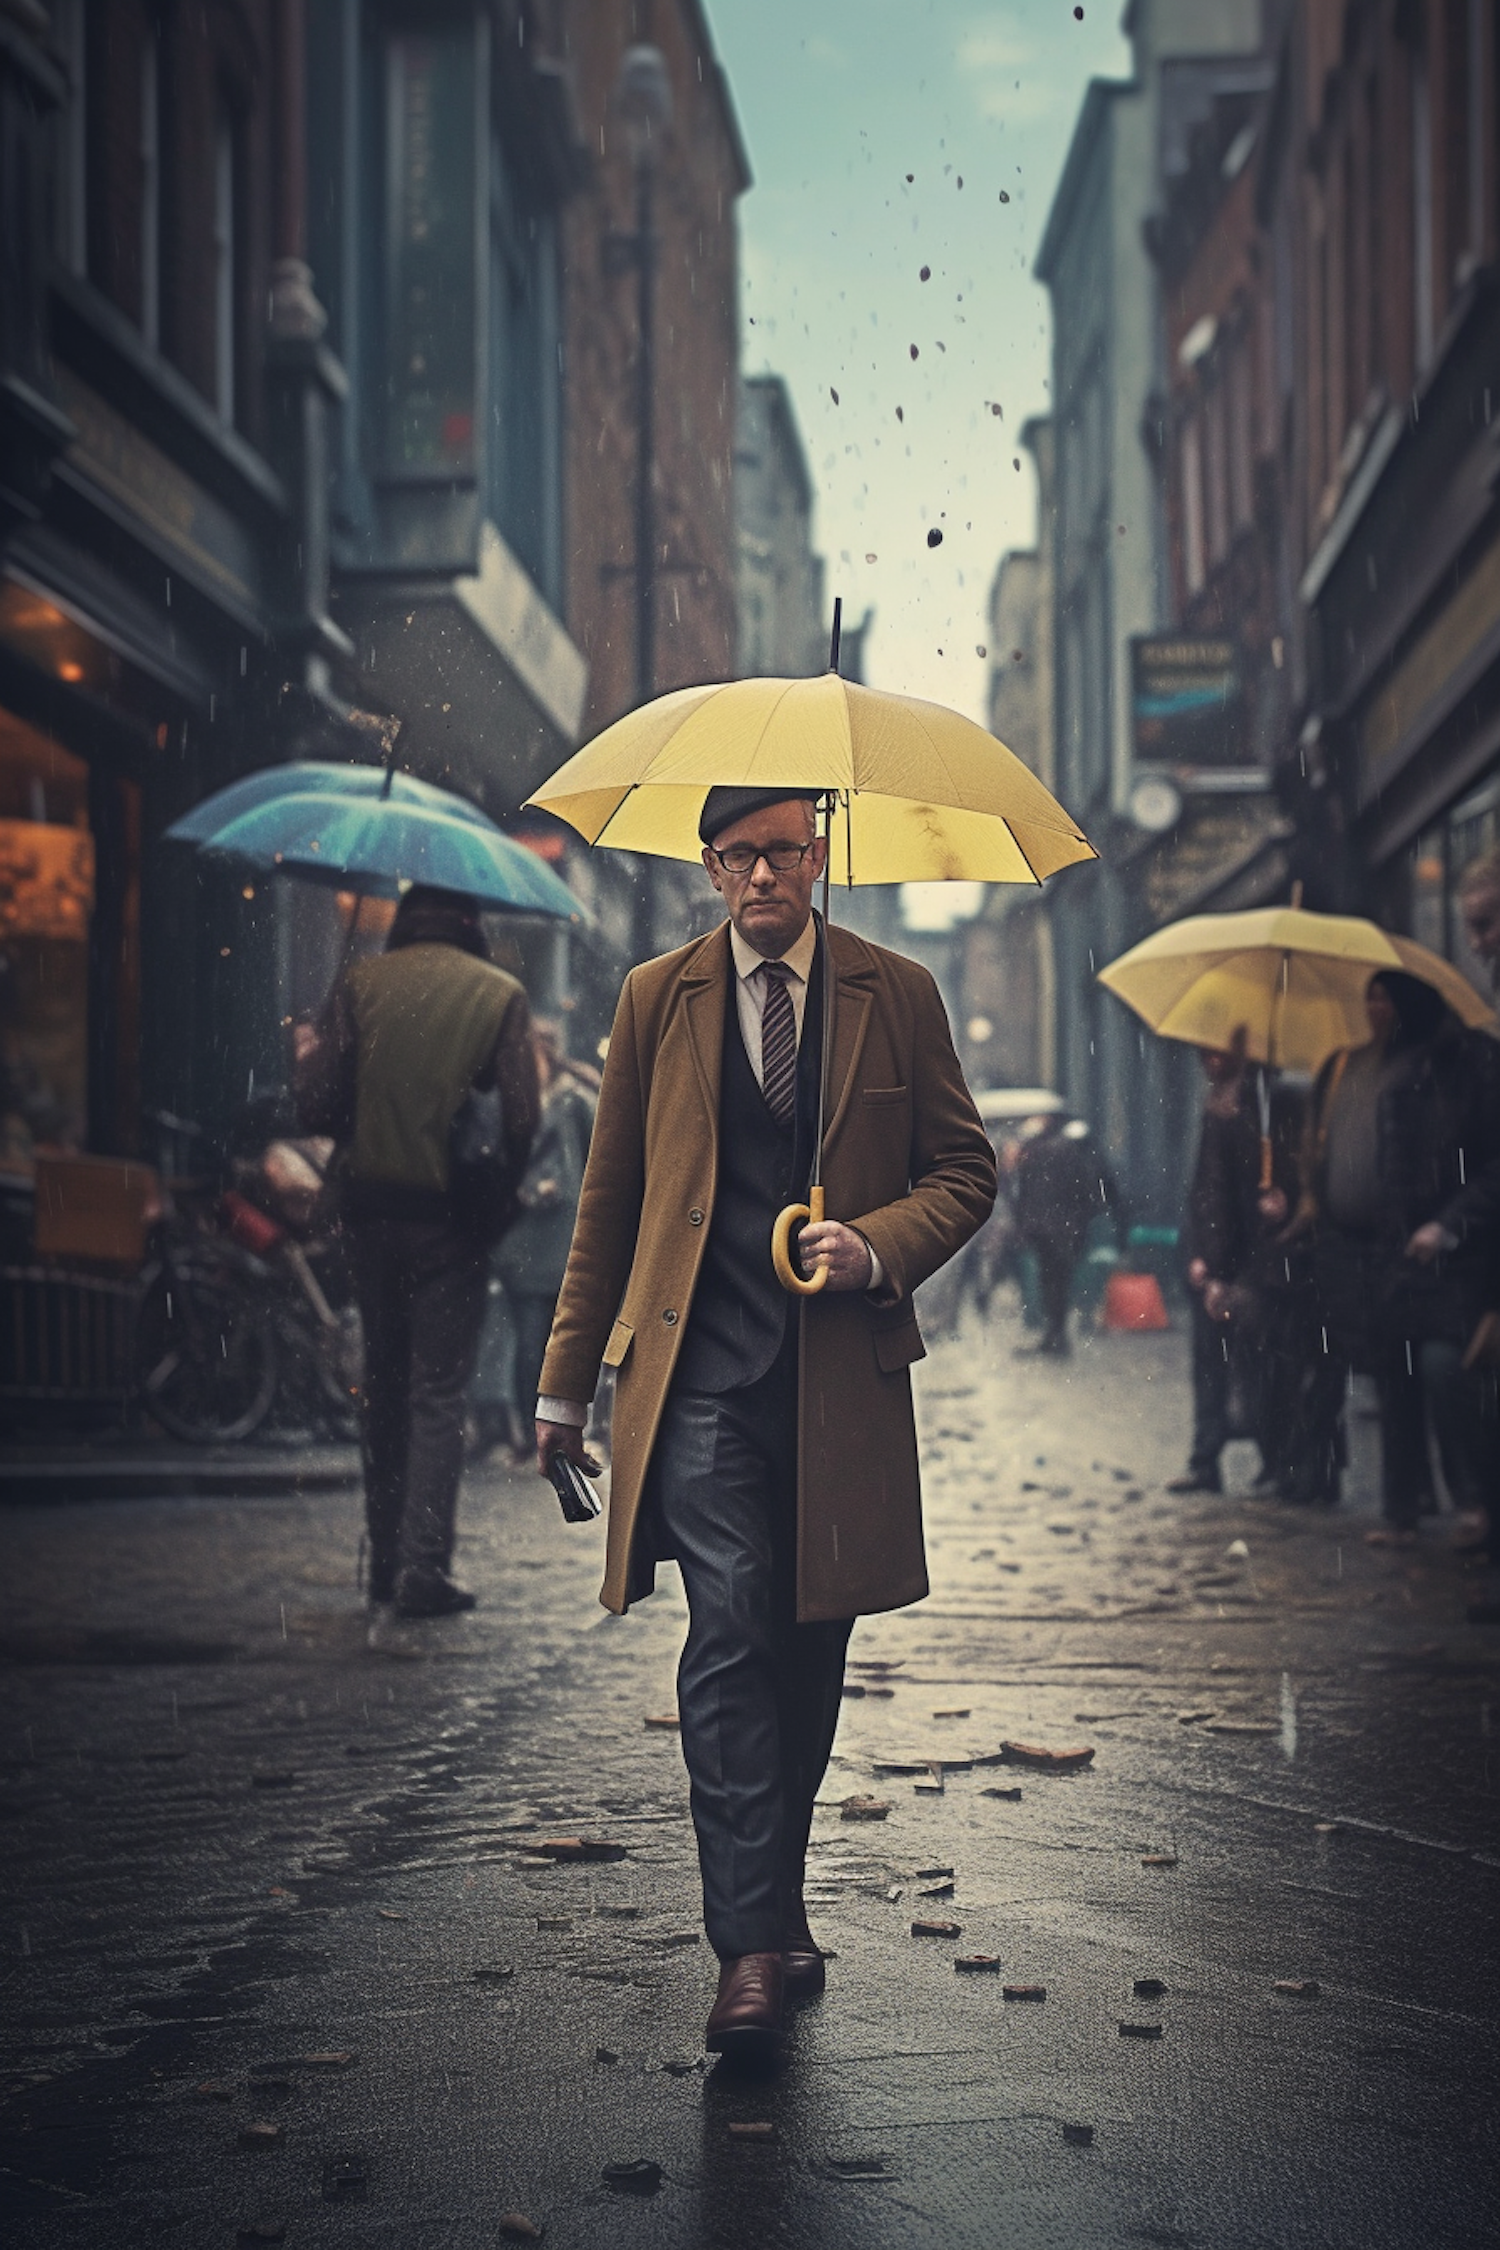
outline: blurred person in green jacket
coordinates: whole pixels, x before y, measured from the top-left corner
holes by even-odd
[[[349,1230],[365,1341],[363,1437],[371,1609],[411,1617],[441,1616],[474,1607],[474,1597],[451,1577],[458,1487],[462,1468],[464,1399],[484,1314],[488,1259],[495,1239],[515,1213],[539,1118],[539,1087],[527,998],[518,980],[491,963],[476,902],[458,894],[416,885],[400,901],[384,954],[355,961],[340,979],[297,1066],[296,1092],[304,1127],[334,1136],[342,1152],[342,1213]],[[464,1207],[450,1164],[450,1141],[459,1112],[474,1094],[499,1093],[500,1126],[483,1224]]]

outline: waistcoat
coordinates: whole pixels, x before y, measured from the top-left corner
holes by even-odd
[[[725,1010],[719,1113],[717,1182],[708,1238],[674,1380],[690,1390],[719,1394],[748,1386],[767,1373],[781,1348],[794,1302],[776,1280],[770,1253],[771,1230],[778,1212],[789,1202],[805,1202],[815,1134],[823,1007],[823,944],[814,955],[799,1046],[794,1117],[784,1126],[772,1115],[752,1069],[741,1032],[732,958]]]

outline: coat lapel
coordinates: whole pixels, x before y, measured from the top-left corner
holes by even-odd
[[[830,948],[836,968],[832,1057],[823,1150],[825,1162],[843,1127],[852,1096],[870,1018],[875,978],[874,964],[862,942],[848,933],[836,930],[830,933]]]
[[[688,1036],[713,1145],[717,1147],[725,1016],[730,970],[727,922],[696,950],[682,973]]]

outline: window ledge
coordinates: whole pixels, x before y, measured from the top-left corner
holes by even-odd
[[[177,369],[147,345],[134,325],[93,286],[57,268],[51,278],[53,341],[57,355],[102,390],[167,452],[228,506],[260,515],[285,515],[288,503],[283,484],[256,449],[220,420],[208,403]]]

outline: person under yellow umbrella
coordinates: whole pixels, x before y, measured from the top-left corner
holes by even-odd
[[[780,2040],[785,2002],[822,1991],[826,1968],[807,1921],[802,1878],[813,1803],[831,1750],[852,1620],[920,1598],[927,1588],[909,1368],[923,1353],[912,1295],[986,1220],[996,1195],[995,1155],[964,1082],[937,990],[925,969],[812,913],[833,861],[845,881],[957,876],[1033,881],[1091,850],[1048,793],[1002,746],[956,714],[828,679],[739,683],[670,695],[617,723],[533,796],[595,841],[701,860],[729,918],[708,936],[629,973],[611,1037],[579,1215],[537,1401],[539,1461],[555,1477],[590,1468],[580,1429],[602,1362],[617,1370],[605,1606],[619,1612],[650,1589],[657,1558],[678,1560],[690,1607],[677,1699],[700,1853],[707,1932],[722,1966],[706,2044],[727,2056],[762,2059]],[[822,1187],[828,1206],[803,1234],[812,1279],[797,1271],[785,1211],[807,1212]]]

